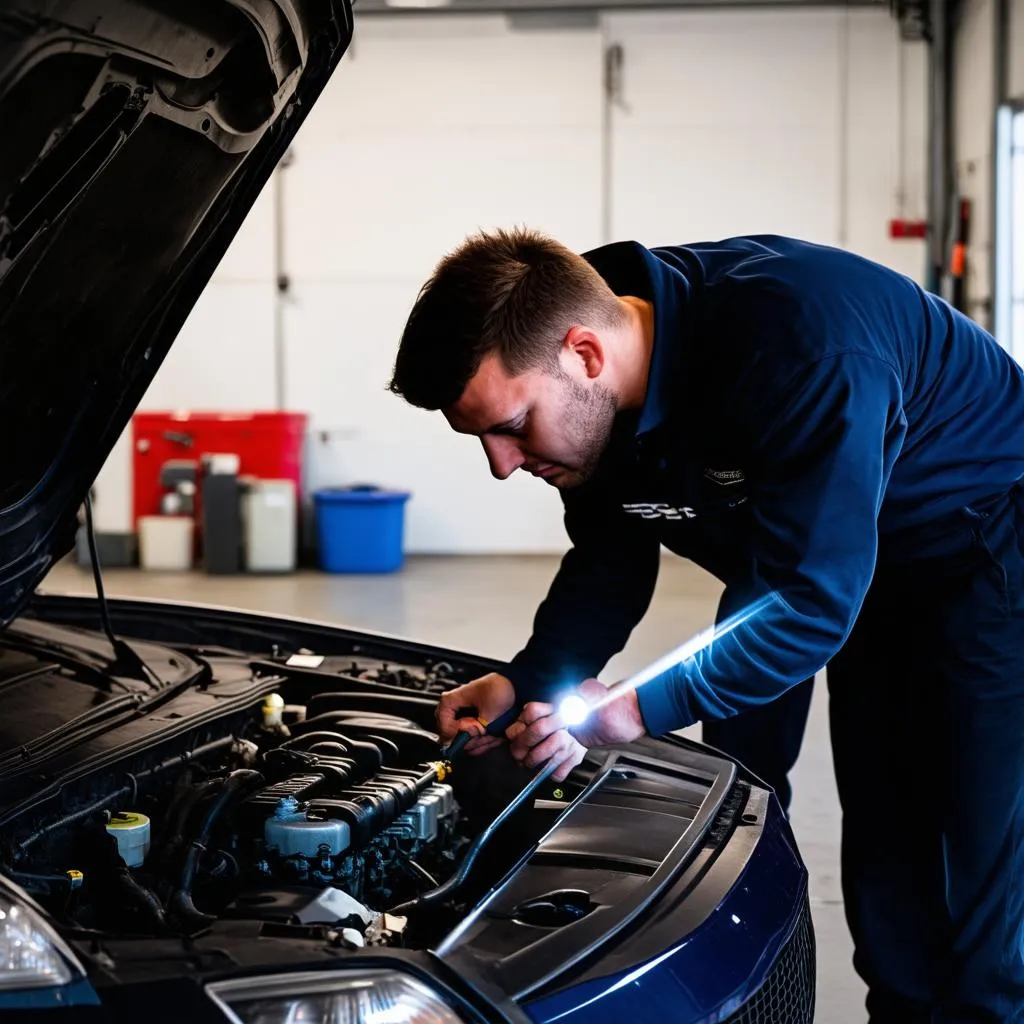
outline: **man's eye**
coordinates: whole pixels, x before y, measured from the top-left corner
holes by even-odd
[[[494,432],[506,436],[519,437],[525,436],[527,419],[525,416],[523,419],[515,423],[504,426]]]

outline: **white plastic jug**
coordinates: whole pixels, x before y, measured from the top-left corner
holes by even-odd
[[[186,571],[192,568],[193,554],[194,521],[191,516],[152,515],[139,517],[139,556],[141,569],[158,571]]]

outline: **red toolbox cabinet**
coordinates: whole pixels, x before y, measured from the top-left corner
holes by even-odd
[[[236,453],[240,461],[240,474],[265,479],[288,479],[294,482],[298,507],[302,491],[302,453],[308,418],[304,413],[280,412],[138,412],[132,418],[133,472],[133,526],[137,532],[139,516],[159,514],[162,490],[160,483],[161,466],[168,460],[193,460],[199,463],[203,455],[215,453]]]

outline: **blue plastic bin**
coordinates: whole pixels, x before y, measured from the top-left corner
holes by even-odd
[[[400,569],[404,560],[404,507],[411,494],[404,492],[387,490],[371,486],[353,486],[323,489],[314,493],[320,563],[323,571],[339,573],[386,573]]]

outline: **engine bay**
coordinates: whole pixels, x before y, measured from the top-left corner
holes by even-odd
[[[342,950],[386,945],[425,948],[456,921],[475,891],[468,885],[463,900],[422,914],[388,913],[441,886],[456,871],[467,848],[500,801],[522,783],[521,771],[507,755],[496,773],[473,757],[454,767],[441,760],[437,735],[431,729],[437,695],[457,683],[447,663],[397,664],[366,656],[323,658],[304,652],[271,660],[242,662],[252,674],[240,680],[238,652],[177,649],[209,667],[207,693],[217,692],[217,679],[229,679],[234,692],[248,683],[250,699],[189,735],[186,750],[166,756],[166,747],[152,746],[108,769],[61,785],[58,796],[6,819],[0,829],[0,872],[19,885],[67,929],[92,936],[190,939],[226,922],[249,922],[265,935],[317,939]],[[533,808],[505,831],[522,835],[523,842],[492,844],[476,877],[494,881],[540,833],[542,824]]]
[[[37,595],[31,610],[0,634],[0,889],[16,907],[29,900],[70,949],[103,1002],[135,1021],[139,986],[156,985],[186,1001],[220,980],[254,972],[401,964],[485,999],[515,999],[571,978],[599,977],[621,949],[622,965],[633,966],[703,923],[735,884],[763,829],[769,793],[737,777],[737,765],[681,738],[651,739],[591,752],[563,783],[536,779],[500,745],[479,756],[442,757],[434,717],[439,694],[503,666],[478,656],[296,619],[165,602],[116,599],[110,603],[112,629],[132,650],[127,655],[96,629],[97,602],[72,596]]]

